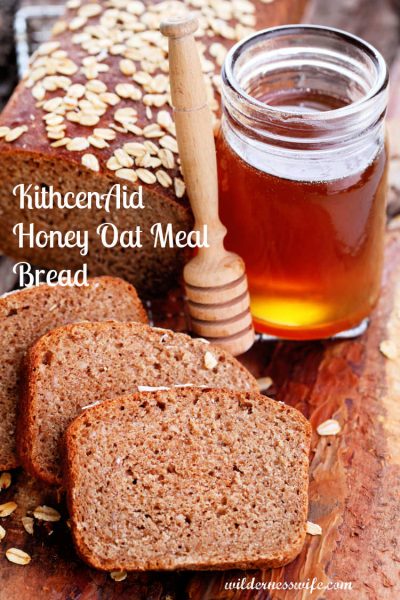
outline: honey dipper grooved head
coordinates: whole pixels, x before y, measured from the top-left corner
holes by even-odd
[[[254,333],[249,305],[250,301],[245,272],[237,280],[228,284],[211,287],[197,287],[186,284],[187,303],[191,321],[191,329],[200,336],[206,338],[213,343],[228,350],[235,355],[241,354],[250,348],[254,341]]]

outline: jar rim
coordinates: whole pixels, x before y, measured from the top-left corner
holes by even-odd
[[[301,118],[303,114],[309,117],[310,115],[298,110],[293,110],[283,107],[269,105],[248,94],[238,81],[234,73],[234,66],[241,53],[268,36],[278,36],[290,33],[303,33],[330,34],[341,40],[351,44],[368,55],[376,67],[377,77],[370,89],[360,98],[344,106],[321,111],[315,111],[312,115],[312,121],[336,119],[342,116],[347,116],[359,111],[367,103],[374,99],[387,88],[389,78],[387,64],[381,53],[371,44],[359,37],[340,29],[331,27],[306,24],[296,24],[273,27],[261,30],[236,43],[229,51],[225,59],[222,71],[223,82],[256,109],[265,111],[270,114],[290,116],[297,118]]]

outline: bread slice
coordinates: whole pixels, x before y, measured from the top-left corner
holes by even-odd
[[[0,353],[1,357],[0,372],[0,470],[17,467],[19,463],[16,452],[15,441],[16,411],[18,396],[19,375],[21,360],[29,346],[49,330],[66,323],[87,320],[91,321],[112,319],[117,320],[135,320],[147,323],[147,317],[134,288],[123,280],[111,277],[102,277],[89,280],[89,285],[80,287],[67,287],[42,285],[11,293],[0,298]]]
[[[74,542],[79,555],[93,567],[104,570],[241,569],[278,567],[291,561],[301,550],[306,532],[308,477],[308,459],[311,431],[309,423],[297,410],[253,392],[237,392],[226,390],[188,388],[167,391],[133,395],[105,402],[84,412],[69,427],[66,434],[66,485]]]
[[[257,390],[257,382],[243,366],[227,353],[200,340],[195,340],[186,335],[134,323],[85,323],[60,328],[41,338],[31,349],[27,355],[25,375],[25,384],[21,399],[21,413],[18,430],[18,448],[23,467],[34,476],[50,484],[61,484],[62,478],[60,460],[59,443],[68,424],[88,405],[137,391],[142,386],[172,386],[178,384],[189,384],[252,390]]]

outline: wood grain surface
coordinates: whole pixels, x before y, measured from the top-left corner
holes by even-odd
[[[138,599],[243,600],[316,598],[394,600],[400,597],[400,522],[398,515],[400,485],[400,230],[388,233],[383,293],[366,335],[353,341],[301,343],[258,343],[242,360],[256,376],[269,376],[274,380],[271,395],[300,409],[311,421],[314,428],[327,418],[335,417],[342,424],[342,434],[324,439],[314,433],[310,478],[310,520],[322,525],[322,536],[308,537],[301,555],[286,568],[248,573],[243,572],[129,575],[122,583],[113,582],[108,575],[87,568],[76,557],[72,549],[65,508],[55,493],[30,480],[20,471],[14,471],[12,487],[0,493],[2,501],[15,500],[19,506],[13,515],[1,520],[7,532],[1,549],[16,547],[26,550],[33,558],[28,566],[10,564],[1,552],[0,564],[1,574],[0,599],[39,600],[91,600]],[[322,583],[343,581],[352,583],[353,591],[318,592],[312,595],[295,592],[237,591],[225,590],[226,582],[254,577],[256,581],[304,581],[315,577]],[[35,523],[34,536],[24,532],[20,518],[42,503],[58,507],[64,518],[57,524]],[[386,359],[378,347],[383,340],[392,340],[399,352],[397,360]]]

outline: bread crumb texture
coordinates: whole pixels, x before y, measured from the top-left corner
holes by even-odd
[[[206,366],[205,357],[211,346],[183,334],[152,328],[143,324],[107,322],[94,324],[84,323],[58,328],[40,339],[31,349],[26,359],[26,376],[28,383],[23,399],[24,409],[19,425],[19,451],[24,467],[35,476],[53,484],[62,482],[60,451],[60,442],[67,426],[83,409],[90,410],[91,406],[105,400],[153,387],[170,387],[185,384],[248,390],[257,390],[257,382],[240,363],[223,350],[213,347],[212,352],[213,361]]]
[[[310,442],[310,425],[297,410],[253,392],[184,388],[184,389],[137,394],[103,403],[85,412],[71,424],[66,435],[68,499],[75,545],[81,557],[94,567],[110,571],[146,570],[251,568],[284,565],[300,552],[306,533],[309,446]]]
[[[21,380],[21,364],[28,349],[39,337],[54,328],[63,324],[79,321],[106,320],[135,320],[147,323],[147,317],[133,286],[118,278],[109,277],[90,278],[88,287],[69,287],[41,285],[6,295],[0,299],[0,353],[2,357],[0,365],[0,469],[11,469],[19,465],[15,444],[16,430],[17,405]],[[8,485],[8,475],[4,472],[0,479],[0,490]]]

